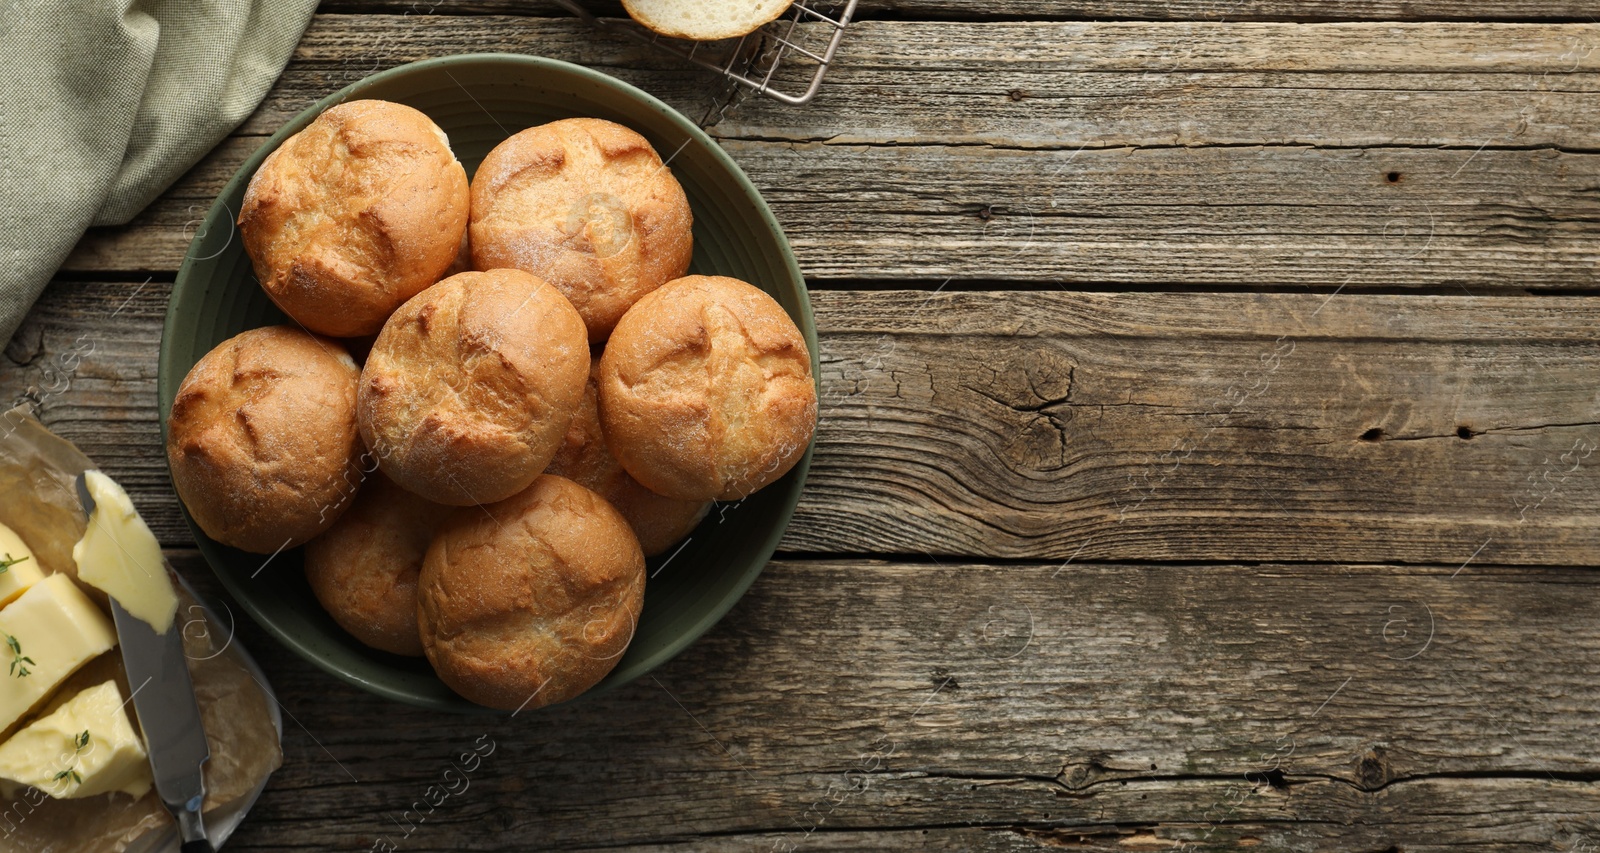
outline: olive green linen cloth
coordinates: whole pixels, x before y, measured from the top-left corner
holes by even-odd
[[[283,68],[310,19],[316,0],[0,0],[0,346],[10,339],[31,305],[88,226],[126,223],[254,110]]]

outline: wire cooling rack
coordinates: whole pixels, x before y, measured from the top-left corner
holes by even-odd
[[[790,105],[805,105],[817,95],[859,1],[833,2],[826,0],[797,0],[784,16],[741,38],[710,42],[689,41],[662,36],[630,20],[601,19],[586,9],[576,0],[555,1],[592,25],[620,31],[640,41],[714,71],[758,93]]]

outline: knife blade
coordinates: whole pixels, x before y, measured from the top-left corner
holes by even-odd
[[[202,816],[205,786],[201,768],[210,756],[183,644],[182,632],[176,624],[163,634],[157,633],[152,626],[127,612],[113,597],[110,605],[132,694],[131,699],[142,731],[156,791],[177,822],[182,853],[215,853],[205,831]],[[94,503],[82,473],[76,479],[78,497],[92,524]]]

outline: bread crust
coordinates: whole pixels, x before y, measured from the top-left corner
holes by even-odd
[[[492,149],[476,172],[472,188],[470,243],[475,269],[518,268],[542,277],[567,295],[584,318],[591,343],[604,341],[618,320],[638,298],[687,271],[693,250],[692,215],[684,190],[646,138],[622,125],[594,118],[574,118],[522,130]]]
[[[550,462],[563,440],[589,374],[589,354],[583,322],[571,304],[549,284],[516,269],[460,273],[419,294],[396,311],[379,335],[362,371],[357,411],[362,438],[377,455],[381,469],[399,485],[437,503],[462,506],[497,502],[526,489]]]
[[[545,472],[565,477],[597,493],[621,513],[635,532],[646,558],[662,554],[694,530],[710,509],[710,502],[677,500],[651,492],[626,472],[609,449],[599,420],[598,401],[599,359],[594,359],[589,381],[562,446]]]
[[[454,156],[442,131],[424,113],[398,103],[359,99],[332,107],[269,155],[249,182],[238,219],[241,237],[264,291],[283,311],[311,331],[341,338],[376,333],[396,307],[438,280],[456,258],[465,232],[470,198],[465,170]]]
[[[680,0],[623,0],[623,6],[630,16],[651,30],[670,37],[705,41],[741,37],[778,18],[792,6],[793,0],[711,0],[703,5],[716,5],[722,14],[722,18],[706,15],[691,18],[680,11],[690,3]]]
[[[398,486],[376,469],[367,473],[355,503],[330,529],[305,545],[303,570],[318,601],[342,628],[367,646],[402,656],[423,656],[423,648],[418,625],[418,578],[435,529],[451,511]]]
[[[341,344],[288,325],[248,330],[218,345],[192,368],[179,388],[168,421],[167,450],[175,489],[201,530],[214,540],[249,552],[270,553],[301,544],[329,528],[346,510],[360,483],[357,461],[361,448],[355,417],[358,369]]]
[[[420,577],[419,620],[425,653],[441,679],[464,698],[493,708],[515,710],[540,707],[573,698],[593,686],[615,667],[631,640],[641,611],[646,580],[643,554],[626,521],[603,498],[565,478],[545,474],[523,493],[487,507],[456,510],[440,529],[428,551]]]
[[[619,322],[601,359],[598,408],[607,442],[623,468],[650,491],[682,500],[732,500],[742,498],[780,478],[802,457],[816,428],[817,400],[808,348],[802,334],[775,299],[750,284],[727,277],[690,276],[674,281],[645,297]]]

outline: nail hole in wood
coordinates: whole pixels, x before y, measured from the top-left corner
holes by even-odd
[[[1462,425],[1457,428],[1456,435],[1463,440],[1470,440],[1477,434],[1468,426]]]
[[[1402,174],[1397,171],[1392,171],[1386,174],[1386,178],[1387,182],[1392,184],[1401,182]]]
[[[1375,427],[1366,431],[1360,436],[1360,440],[1368,442],[1376,442],[1381,440],[1384,434],[1381,428]]]
[[[1255,785],[1264,783],[1275,789],[1283,790],[1289,787],[1285,774],[1280,768],[1262,772],[1246,772],[1246,779]]]

